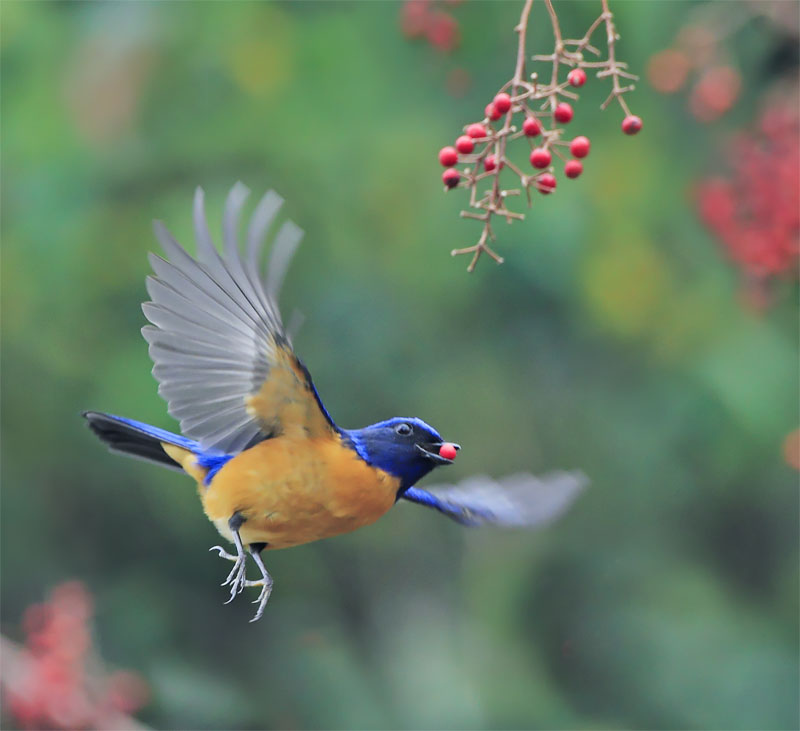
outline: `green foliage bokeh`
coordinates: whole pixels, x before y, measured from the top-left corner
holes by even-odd
[[[3,221],[2,630],[19,639],[22,610],[65,578],[83,579],[97,598],[97,640],[107,662],[141,672],[154,696],[139,718],[160,728],[793,728],[798,723],[798,500],[796,476],[780,456],[783,438],[797,426],[797,319],[791,295],[783,295],[766,317],[747,313],[737,298],[738,277],[693,214],[691,183],[719,163],[718,131],[696,125],[679,97],[657,97],[644,82],[630,100],[646,127],[636,139],[619,134],[620,110],[598,111],[604,94],[589,83],[571,126],[594,144],[579,181],[560,180],[557,195],[535,200],[526,221],[498,229],[503,267],[483,259],[473,276],[448,251],[476,240],[478,225],[458,218],[464,193],[442,194],[436,151],[476,116],[513,69],[517,2],[469,3],[456,8],[464,39],[453,58],[402,39],[395,3],[2,3]],[[403,506],[357,534],[268,555],[276,587],[263,621],[251,626],[248,602],[222,606],[224,566],[206,549],[218,540],[188,479],[107,453],[82,425],[81,409],[103,410],[175,428],[159,398],[140,329],[152,218],[163,219],[180,241],[191,245],[191,197],[196,184],[204,186],[212,229],[218,231],[225,192],[240,179],[258,196],[274,187],[307,234],[285,285],[283,309],[307,315],[296,344],[334,418],[348,428],[395,415],[418,415],[464,446],[456,465],[437,478],[579,467],[593,484],[565,519],[538,533],[468,532],[419,507]],[[685,18],[686,3],[618,3],[619,54],[640,72],[652,52],[667,45]],[[598,9],[590,2],[560,4],[566,32],[587,26]],[[534,7],[530,49],[544,51],[548,35],[542,6]],[[458,65],[470,75],[470,87],[458,98],[446,92],[448,74]],[[768,42],[753,30],[736,50],[745,58]],[[755,98],[746,91],[731,120],[747,124]]]

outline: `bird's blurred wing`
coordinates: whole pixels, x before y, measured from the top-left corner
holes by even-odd
[[[278,293],[290,261],[302,237],[302,231],[289,220],[270,234],[272,249],[264,280],[258,273],[263,246],[284,200],[271,190],[258,203],[247,230],[245,252],[240,251],[238,232],[242,208],[250,191],[238,182],[228,194],[223,217],[223,252],[216,251],[205,217],[203,190],[197,189],[194,202],[194,227],[197,244],[197,258],[190,256],[159,221],[153,227],[168,259],[150,254],[154,275],[147,278],[147,290],[152,300],[141,306],[151,325],[143,327],[161,396],[167,401],[169,413],[179,420],[183,434],[198,441],[203,449],[235,453],[269,436],[297,429],[313,437],[335,428],[318,397],[308,372],[293,352],[277,306]]]
[[[404,499],[433,508],[459,523],[468,526],[491,524],[509,527],[534,527],[550,522],[565,512],[588,484],[586,476],[579,472],[553,472],[539,478],[526,472],[495,479],[485,476],[472,476],[455,485],[433,486],[427,489],[412,487],[403,494]]]

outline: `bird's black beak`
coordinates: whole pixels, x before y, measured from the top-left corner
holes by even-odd
[[[460,445],[453,443],[435,442],[422,444],[418,443],[414,447],[427,458],[439,465],[452,464],[455,459],[440,455],[441,448],[446,444],[451,445],[456,451],[460,449]]]

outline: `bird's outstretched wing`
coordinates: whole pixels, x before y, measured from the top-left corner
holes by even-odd
[[[284,200],[271,190],[259,201],[247,229],[245,251],[240,250],[238,232],[242,208],[250,191],[238,182],[228,194],[223,217],[223,251],[216,251],[205,216],[203,190],[197,189],[194,202],[194,227],[197,246],[196,259],[189,255],[159,221],[153,227],[168,259],[150,254],[154,276],[147,277],[147,289],[152,301],[143,304],[143,312],[152,325],[143,327],[160,392],[167,402],[169,413],[179,420],[183,434],[199,442],[203,449],[234,454],[266,437],[299,429],[313,437],[335,428],[317,394],[307,370],[293,352],[276,302],[287,267],[302,237],[302,231],[289,220],[269,237],[274,242],[264,280],[258,275],[263,245]]]
[[[456,485],[440,485],[424,489],[412,487],[403,494],[404,499],[435,509],[462,525],[473,526],[492,524],[509,527],[534,527],[548,523],[563,514],[588,484],[586,476],[579,472],[554,472],[540,477],[526,473],[516,474],[497,479],[486,476],[469,477]]]

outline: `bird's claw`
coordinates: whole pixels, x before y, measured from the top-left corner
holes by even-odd
[[[242,592],[246,584],[246,554],[235,555],[227,552],[220,546],[213,546],[210,551],[217,550],[220,557],[234,562],[234,565],[230,572],[221,586],[226,586],[230,585],[231,591],[229,599],[223,603],[227,604],[231,602],[237,594]]]
[[[230,597],[223,603],[228,604],[245,588],[260,587],[261,591],[259,595],[252,603],[258,604],[257,612],[250,622],[254,622],[261,618],[272,591],[273,580],[264,567],[260,557],[257,553],[252,553],[253,557],[262,573],[262,577],[257,580],[246,580],[246,555],[243,551],[239,556],[229,553],[221,546],[213,546],[210,551],[216,550],[221,558],[234,562],[234,566],[221,586],[230,586]]]
[[[261,573],[261,579],[254,581],[246,581],[245,585],[249,587],[261,586],[261,591],[258,598],[253,603],[258,603],[258,608],[255,616],[249,621],[254,622],[261,618],[272,591],[273,584],[273,580],[265,567],[259,551],[250,551],[253,559]]]
[[[228,553],[222,546],[217,545],[210,548],[209,551],[218,550],[219,556],[231,561],[237,561],[239,557],[238,555]]]
[[[259,606],[255,615],[250,621],[251,623],[257,621],[262,616],[271,593],[273,585],[273,579],[268,575],[261,579],[254,581],[246,580],[245,587],[261,587],[261,591],[258,597],[251,603],[257,603]]]
[[[231,602],[237,594],[242,592],[246,584],[246,569],[245,558],[243,555],[240,560],[236,563],[222,586],[230,585],[231,589],[230,598],[224,603],[226,604]]]

